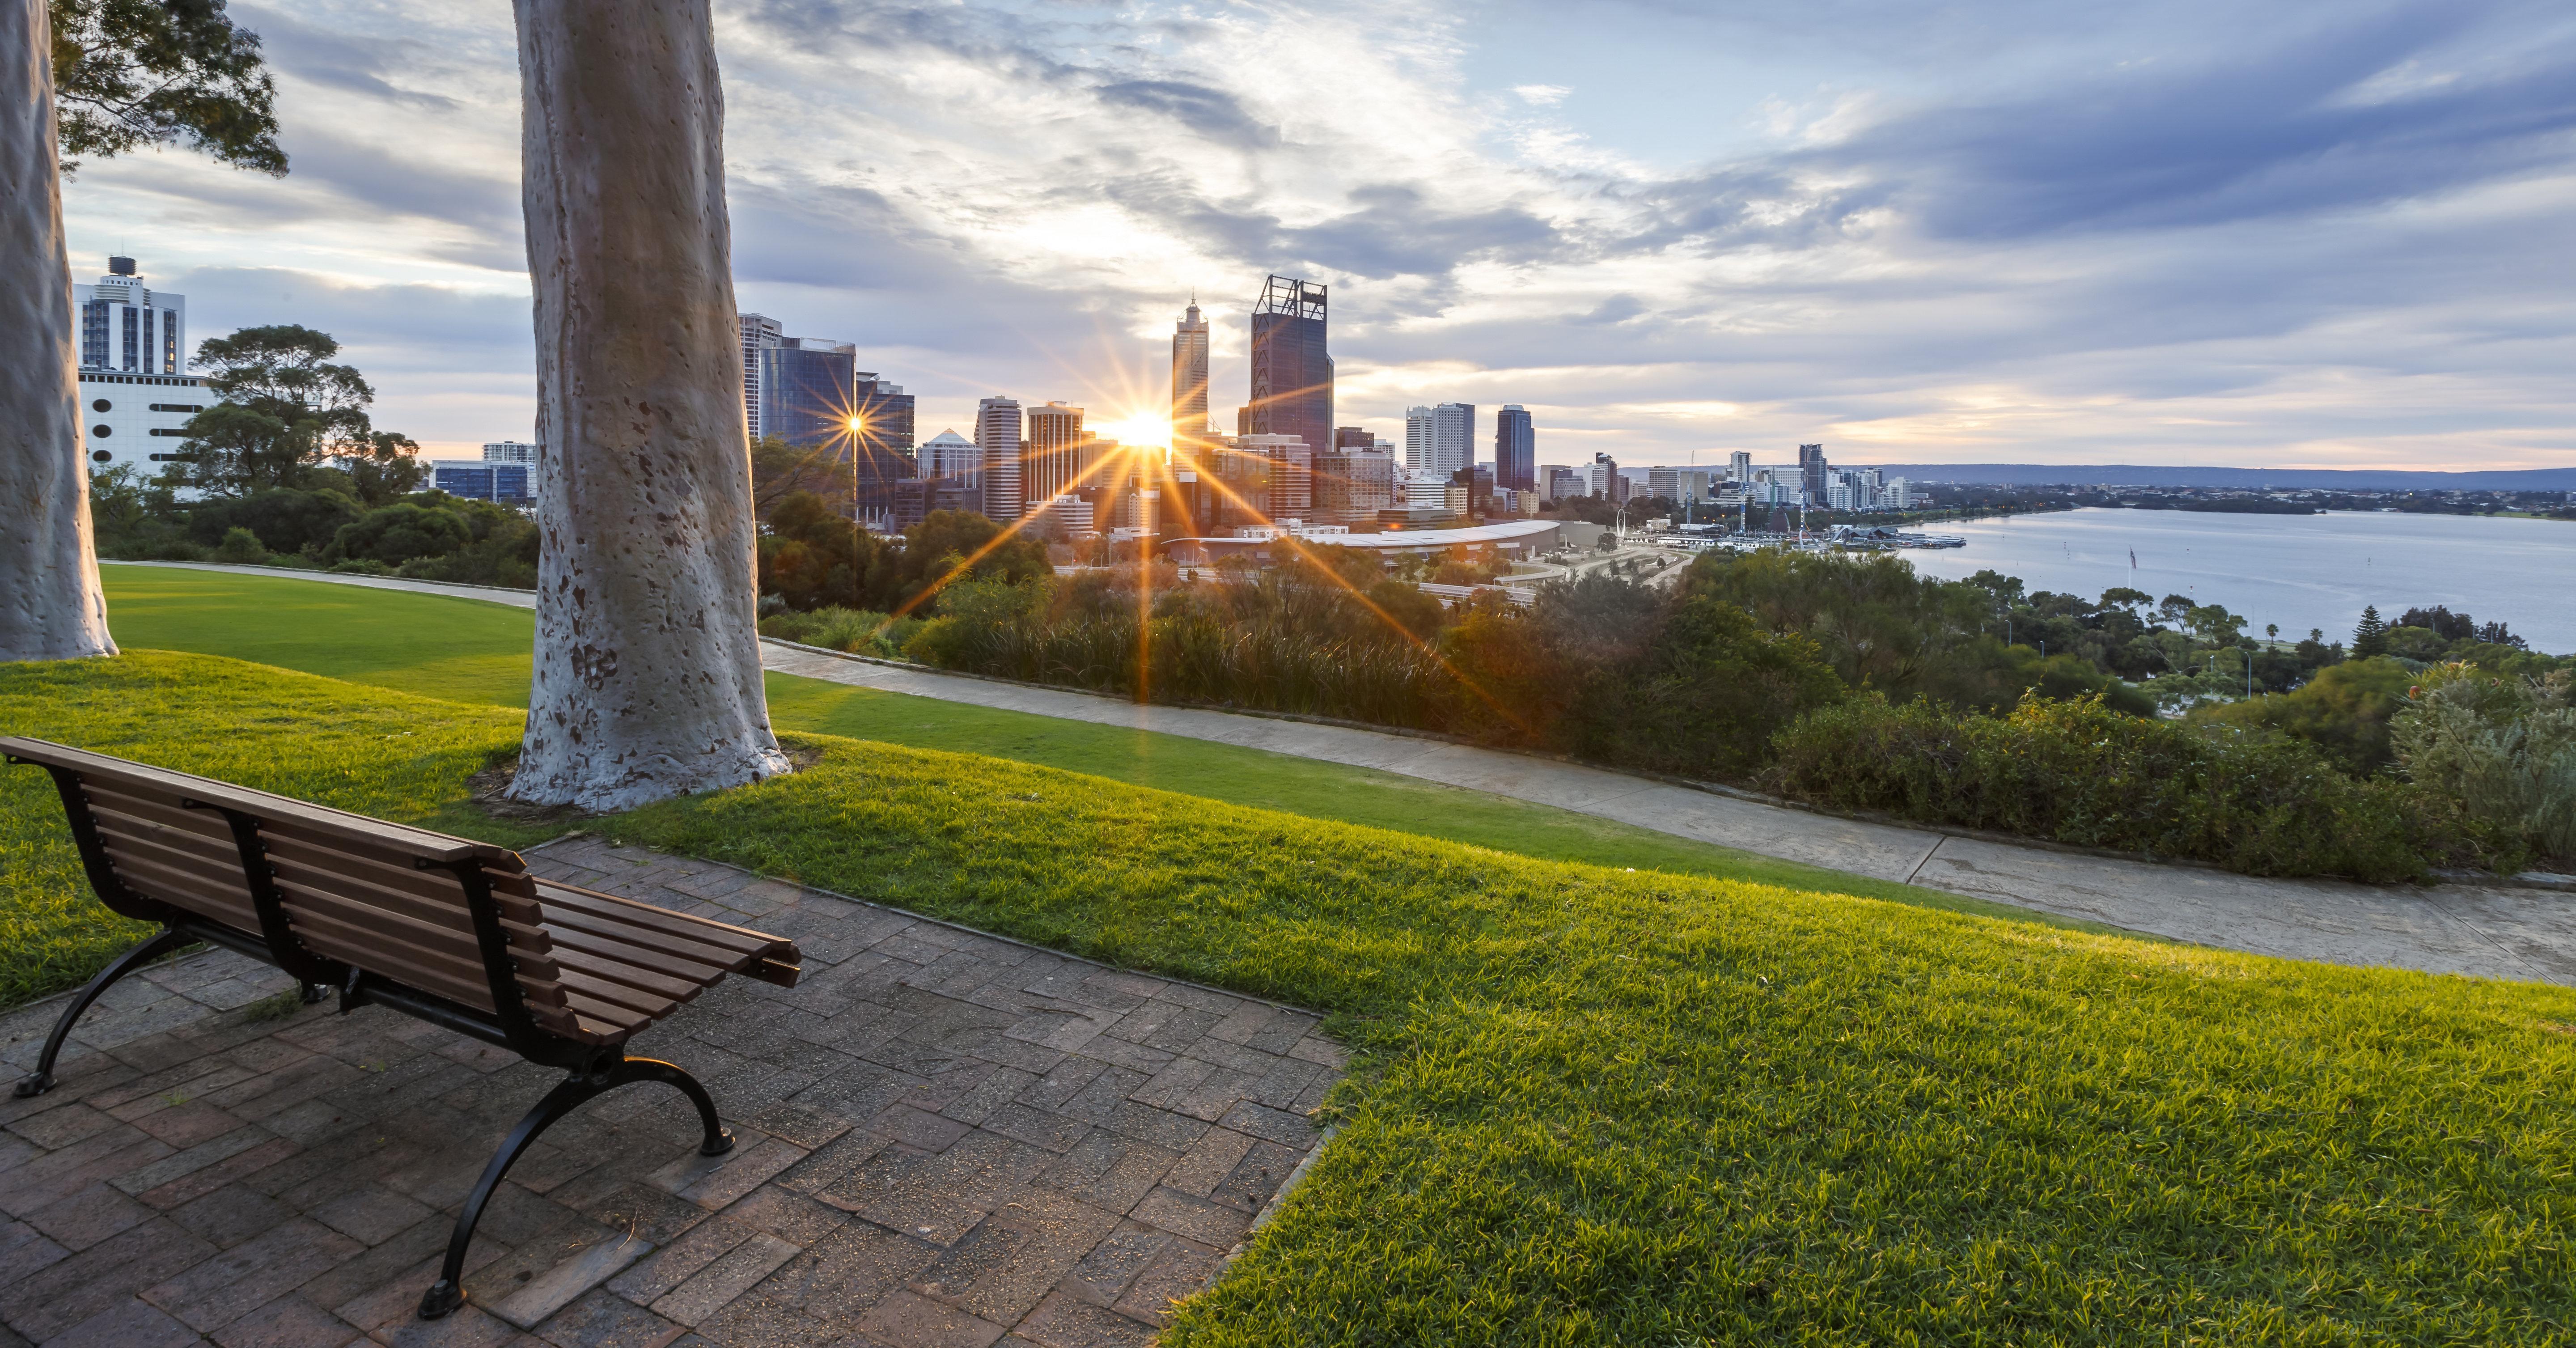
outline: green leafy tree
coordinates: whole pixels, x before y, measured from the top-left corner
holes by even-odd
[[[227,164],[273,175],[285,175],[289,160],[277,143],[273,80],[263,62],[258,36],[233,25],[223,0],[48,0],[62,173],[68,175],[79,166],[71,156],[114,157],[146,146],[184,143]]]
[[[2367,659],[2387,654],[2388,649],[2387,627],[2374,606],[2367,606],[2354,632],[2352,654],[2355,659]]]
[[[333,362],[340,345],[327,334],[298,324],[245,328],[200,344],[195,362],[222,401],[195,415],[183,428],[188,437],[172,470],[179,483],[216,495],[241,495],[260,490],[307,485],[312,471],[328,461],[346,474],[350,495],[367,504],[386,504],[418,486],[422,472],[414,443],[405,435],[375,430],[367,413],[375,394],[355,366]]]
[[[390,566],[456,552],[472,540],[472,523],[460,512],[414,501],[403,501],[372,511],[340,529],[324,555],[326,561],[374,561]]]

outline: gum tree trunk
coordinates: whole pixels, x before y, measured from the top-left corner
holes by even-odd
[[[766,715],[756,625],[754,538],[722,163],[721,93],[706,0],[516,0],[523,87],[523,192],[533,290],[540,400],[537,511],[542,534],[533,689],[514,797],[604,811],[753,781],[787,770]]]
[[[70,277],[61,213],[48,22],[43,0],[0,0],[0,179],[0,661],[52,660],[117,654],[108,629],[95,552],[82,447]]]

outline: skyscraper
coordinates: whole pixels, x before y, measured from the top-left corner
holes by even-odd
[[[1407,410],[1403,460],[1403,466],[1409,471],[1417,473],[1430,473],[1432,463],[1433,409],[1428,406],[1416,406]]]
[[[1532,490],[1535,486],[1534,431],[1529,413],[1519,405],[1506,405],[1497,416],[1494,444],[1494,462],[1497,486],[1513,490]]]
[[[1026,439],[1023,448],[1023,495],[1031,510],[1064,493],[1074,492],[1088,485],[1083,476],[1089,468],[1089,443],[1083,429],[1084,409],[1052,400],[1043,406],[1026,409]]]
[[[745,422],[748,439],[756,441],[764,437],[761,410],[762,370],[760,352],[784,344],[783,327],[777,320],[759,314],[738,314],[737,318],[743,378]]]
[[[1473,462],[1476,410],[1473,404],[1443,403],[1431,409],[1430,470],[1444,478],[1466,468]]]
[[[1333,445],[1334,373],[1327,347],[1326,287],[1271,274],[1251,317],[1250,397],[1238,434],[1295,436],[1310,449]]]
[[[185,372],[185,298],[169,292],[156,292],[145,287],[132,257],[110,256],[109,273],[91,284],[73,286],[75,305],[80,318],[80,368],[175,376]]]
[[[1727,474],[1728,480],[1740,484],[1750,483],[1752,476],[1751,453],[1739,450],[1731,452]]]
[[[978,402],[975,440],[983,455],[984,514],[1000,523],[1011,523],[1021,516],[1025,503],[1022,460],[1023,418],[1021,406],[1015,399],[990,396]]]
[[[1821,444],[1801,444],[1798,450],[1798,463],[1801,485],[1810,503],[1821,504],[1826,500],[1826,474],[1828,465]]]
[[[855,414],[856,346],[824,339],[784,338],[759,350],[755,362],[760,393],[757,405],[758,438],[776,437],[798,447],[819,447],[850,435],[850,419]]]
[[[1193,296],[1183,318],[1176,323],[1172,349],[1172,387],[1170,419],[1175,449],[1195,445],[1205,439],[1212,427],[1209,417],[1209,329]]]
[[[873,372],[858,372],[855,380],[856,410],[861,422],[861,438],[870,448],[912,458],[916,449],[916,399],[899,385],[881,379]]]

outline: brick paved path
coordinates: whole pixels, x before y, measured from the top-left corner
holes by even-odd
[[[473,1305],[439,1323],[412,1320],[458,1205],[501,1134],[558,1075],[380,1008],[340,1018],[327,1006],[283,1014],[260,998],[285,982],[221,951],[166,966],[119,998],[52,1094],[0,1107],[0,1348],[23,1344],[327,1346],[360,1342],[634,1348],[658,1345],[1078,1345],[1147,1343],[1171,1300],[1201,1289],[1316,1140],[1306,1118],[1344,1061],[1306,1013],[1137,975],[704,864],[570,840],[528,854],[541,873],[795,937],[808,956],[805,984],[792,992],[734,979],[636,1040],[635,1051],[680,1062],[707,1082],[740,1143],[729,1157],[698,1159],[692,1115],[674,1091],[631,1086],[585,1107],[531,1148],[483,1219],[466,1285]],[[51,1013],[35,1007],[0,1020],[0,1057],[22,1071]]]

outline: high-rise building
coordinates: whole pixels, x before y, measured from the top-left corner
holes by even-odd
[[[1195,448],[1213,428],[1209,418],[1209,328],[1193,296],[1183,318],[1176,323],[1172,349],[1172,387],[1170,419],[1174,449]]]
[[[759,314],[738,314],[737,319],[743,378],[745,421],[748,437],[755,442],[764,436],[761,411],[761,389],[762,383],[761,352],[781,345],[785,341],[782,325],[776,320]]]
[[[1347,524],[1375,518],[1377,513],[1395,504],[1395,456],[1382,440],[1373,444],[1345,443],[1316,462],[1313,480],[1313,520],[1324,523]]]
[[[1588,495],[1588,474],[1571,466],[1551,465],[1539,469],[1541,481],[1539,496],[1549,502]]]
[[[916,398],[897,384],[883,380],[873,372],[857,372],[855,380],[855,407],[863,443],[873,449],[898,454],[910,460],[916,449]]]
[[[1473,404],[1445,403],[1431,408],[1430,469],[1444,478],[1465,468],[1474,461],[1476,409]]]
[[[108,273],[91,284],[73,285],[75,307],[80,319],[80,369],[159,375],[183,375],[185,368],[185,297],[145,287],[132,257],[110,256]]]
[[[983,511],[989,518],[1007,524],[1017,520],[1023,512],[1025,501],[1022,460],[1023,418],[1021,406],[1015,399],[988,396],[978,402],[975,442],[983,453]]]
[[[1327,347],[1326,287],[1272,274],[1266,278],[1262,296],[1251,315],[1250,396],[1237,433],[1245,436],[1292,435],[1309,448],[1333,445],[1334,373]]]
[[[534,463],[538,456],[539,445],[529,442],[497,441],[482,444],[482,460],[489,462]]]
[[[820,447],[849,437],[855,412],[856,346],[827,339],[787,338],[758,350],[755,362],[759,376],[758,438],[778,438],[796,447]]]
[[[1534,431],[1529,413],[1520,405],[1506,405],[1497,416],[1494,444],[1495,452],[1494,463],[1497,485],[1503,489],[1528,490],[1535,488]]]
[[[1220,515],[1228,525],[1255,526],[1312,518],[1314,507],[1313,456],[1302,438],[1283,435],[1255,435],[1243,437],[1218,452],[1218,474],[1228,494]]]
[[[1727,475],[1727,479],[1738,484],[1748,484],[1752,479],[1751,453],[1739,450],[1731,452]]]
[[[1034,505],[1088,486],[1085,475],[1091,466],[1088,441],[1083,429],[1084,409],[1052,400],[1043,406],[1027,408],[1025,437],[1022,449],[1024,499]]]
[[[1589,471],[1589,493],[1613,504],[1625,502],[1629,496],[1629,481],[1622,475],[1614,459],[1606,453],[1597,453]]]
[[[1407,409],[1404,451],[1404,467],[1411,472],[1429,474],[1432,470],[1433,408],[1425,405]]]
[[[1825,476],[1828,466],[1821,444],[1803,444],[1798,447],[1798,467],[1801,487],[1811,503],[1822,503],[1826,497],[1826,485]]]
[[[1378,440],[1363,427],[1336,427],[1334,434],[1333,446],[1336,450],[1373,448]]]

